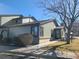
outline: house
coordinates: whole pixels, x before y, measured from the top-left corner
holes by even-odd
[[[31,39],[32,41],[33,42],[29,44],[38,44],[39,42],[39,22],[33,17],[23,17],[22,15],[17,17],[13,15],[9,15],[11,16],[7,15],[6,16],[4,15],[2,16],[1,17],[1,21],[6,20],[5,24],[4,22],[0,23],[2,24],[0,29],[1,31],[1,35],[3,40],[5,38],[9,38],[13,40],[14,40],[15,37],[21,37],[23,35],[30,36],[33,38],[29,38],[25,41],[27,41]],[[10,17],[10,18],[9,19],[9,17]],[[3,35],[3,36],[2,37],[2,35]]]
[[[79,20],[77,20],[73,23],[72,27],[71,32],[73,36],[79,36]],[[64,25],[62,22],[61,26],[65,26]],[[66,32],[66,29],[65,30]]]
[[[40,33],[40,39],[50,39],[51,38],[51,34],[54,29],[55,28],[57,28],[55,27],[59,25],[57,24],[56,20],[52,19],[47,19],[49,20],[44,20],[40,21],[40,31],[39,29]]]
[[[29,44],[38,44],[39,43],[39,39],[50,39],[53,31],[54,31],[54,30],[58,25],[55,19],[51,19],[39,21],[35,20],[37,19],[32,16],[26,17],[25,17],[21,15],[2,15],[0,16],[1,20],[0,18],[1,23],[0,30],[0,38],[4,40],[6,40],[6,38],[8,38],[12,41],[16,40],[14,39],[18,40],[19,38],[22,42],[26,42],[23,44],[27,44],[29,42],[31,42]],[[28,41],[29,39],[30,41]]]
[[[79,36],[79,20],[76,20],[73,24],[72,28],[73,36]]]

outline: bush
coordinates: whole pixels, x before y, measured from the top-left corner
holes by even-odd
[[[18,37],[15,37],[13,42],[16,46],[20,46],[21,47],[25,46],[22,42]]]

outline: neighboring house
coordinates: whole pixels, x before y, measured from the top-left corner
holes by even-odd
[[[73,23],[72,27],[71,32],[73,36],[79,36],[79,20],[77,20]],[[61,25],[62,26],[64,26],[63,22]],[[67,34],[66,30],[65,28],[65,31]]]
[[[32,36],[31,40],[32,38],[32,43],[35,44],[39,43],[39,22],[33,17],[23,17],[22,15],[15,17],[17,16],[11,15],[10,16],[8,15],[5,16],[4,14],[2,17],[1,15],[1,27],[0,25],[1,29],[0,29],[3,36],[3,38],[10,38],[14,39],[14,37],[18,37],[25,34],[29,34]],[[9,17],[10,17],[10,18],[9,19]],[[5,23],[5,21],[6,21],[6,22]],[[28,39],[29,41],[29,38]]]
[[[53,19],[54,20],[51,19],[47,19],[49,20],[44,20],[40,21],[40,39],[50,39],[51,38],[51,34],[54,29],[54,27],[55,29],[57,25],[58,26],[57,22]]]
[[[73,24],[72,28],[73,36],[79,36],[79,20],[76,20]]]

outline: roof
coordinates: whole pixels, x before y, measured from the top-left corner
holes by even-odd
[[[49,19],[45,20],[39,21],[40,25],[43,25],[51,22],[55,22],[54,23],[57,27],[58,25],[55,19]]]
[[[64,29],[64,27],[62,26],[58,27],[54,28],[56,29]]]
[[[15,20],[19,20],[27,18],[31,18],[36,22],[38,22],[35,17],[31,16],[25,17],[21,15],[3,15],[4,16],[19,16],[19,18],[14,18],[9,21]],[[17,25],[16,23],[15,25]],[[4,25],[5,25],[5,24],[4,23]],[[22,23],[22,25],[23,25],[23,24]],[[13,26],[14,26],[14,25],[13,24]],[[2,15],[1,15],[1,16],[2,16]]]
[[[40,24],[37,22],[30,22],[28,23],[18,24],[6,26],[7,27],[15,27],[26,26],[31,26],[36,24]]]
[[[0,28],[4,28],[15,27],[26,26],[38,25],[40,24],[37,22],[28,22],[30,23],[26,23],[20,24],[11,25],[5,26],[7,25],[0,26]]]

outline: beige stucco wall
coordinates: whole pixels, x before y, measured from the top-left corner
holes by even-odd
[[[43,34],[44,32],[43,36],[40,36],[40,38],[51,38],[51,30],[52,30],[56,27],[54,23],[52,22],[48,22],[50,23],[47,23],[39,26],[43,27]]]
[[[1,16],[1,25],[5,24],[6,23],[15,18],[19,18],[19,16]]]
[[[10,33],[9,31],[10,35],[8,36],[13,37],[18,36],[26,33],[30,33],[31,29],[31,27],[29,26],[22,26],[18,27],[12,27],[9,29]]]

